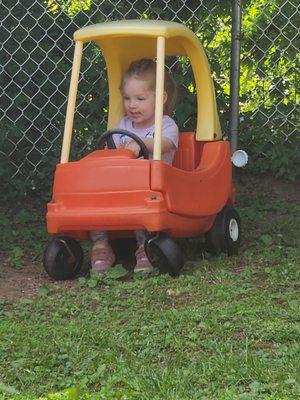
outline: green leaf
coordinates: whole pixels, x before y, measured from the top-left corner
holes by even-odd
[[[5,383],[0,382],[0,392],[10,394],[17,394],[18,392],[14,387],[3,384]]]
[[[96,279],[90,279],[87,283],[88,287],[93,288],[95,288],[97,286],[98,282],[98,280]]]
[[[270,235],[266,234],[264,236],[263,234],[260,238],[260,239],[264,244],[268,246],[272,244],[273,244],[273,239]]]
[[[106,274],[107,277],[111,279],[119,279],[127,275],[128,274],[128,270],[125,269],[121,264],[117,264],[114,268],[109,269]]]
[[[48,288],[46,287],[40,287],[37,292],[38,295],[41,296],[48,296],[50,292]]]
[[[33,303],[33,300],[26,298],[21,298],[19,302],[21,304],[23,304],[28,305]]]
[[[78,280],[78,285],[79,287],[83,287],[86,286],[87,282],[86,278],[82,277],[81,276]]]
[[[297,383],[295,379],[291,378],[289,379],[287,379],[283,382],[287,385],[293,385]]]

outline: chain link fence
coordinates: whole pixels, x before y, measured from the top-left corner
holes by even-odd
[[[1,129],[0,142],[0,176],[29,181],[33,189],[37,181],[50,180],[49,174],[59,159],[73,53],[73,31],[88,24],[113,20],[141,18],[174,20],[185,24],[196,33],[206,49],[211,66],[217,92],[217,98],[224,132],[228,129],[231,13],[231,2],[204,0],[159,0],[137,1],[84,0],[78,1],[2,0],[0,9],[1,65],[0,125]],[[243,2],[243,20],[240,105],[241,113],[241,142],[254,148],[258,130],[267,132],[258,139],[259,144],[264,139],[266,146],[281,141],[293,143],[296,139],[297,122],[297,47],[299,19],[299,5],[297,0],[252,1]],[[105,130],[107,107],[107,87],[105,66],[100,52],[90,43],[85,51],[80,81],[75,124],[76,142],[72,149],[73,153],[92,148],[94,139]],[[170,60],[169,65],[183,89],[184,102],[179,98],[176,115],[181,129],[193,129],[195,121],[195,95],[189,67],[184,61]]]
[[[243,8],[242,43],[240,81],[240,107],[241,113],[240,136],[242,141],[246,141],[248,146],[253,149],[254,160],[263,157],[274,164],[275,174],[287,177],[289,159],[291,165],[295,163],[294,175],[299,174],[299,56],[299,38],[300,6],[299,1],[289,0],[246,2]],[[266,141],[263,146],[261,141]]]

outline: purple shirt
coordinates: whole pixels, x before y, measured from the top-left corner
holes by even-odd
[[[172,165],[173,158],[176,150],[178,146],[178,142],[179,136],[178,128],[174,120],[168,116],[164,115],[163,118],[162,129],[162,133],[163,137],[168,138],[173,144],[173,148],[167,152],[162,154],[162,161],[168,164]],[[124,116],[118,124],[115,129],[122,129],[127,130],[142,138],[145,137],[153,138],[154,136],[155,126],[153,125],[147,128],[134,128],[132,119],[128,116]],[[130,142],[131,138],[121,135],[117,135],[116,144],[122,143],[123,144]],[[153,153],[149,153],[149,159],[153,159]]]

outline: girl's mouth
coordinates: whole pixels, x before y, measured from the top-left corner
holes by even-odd
[[[133,118],[138,118],[140,115],[140,113],[136,112],[138,113],[132,113],[131,111],[130,116]]]

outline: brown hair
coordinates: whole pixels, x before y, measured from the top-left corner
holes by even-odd
[[[151,90],[155,91],[156,81],[156,63],[151,59],[142,59],[132,62],[123,77],[120,88],[122,93],[126,80],[133,77],[140,80],[144,80],[149,82],[149,86]],[[168,115],[172,115],[175,106],[177,93],[176,86],[174,81],[170,74],[165,70],[164,84],[164,88],[167,94],[167,100],[164,106],[164,113]]]

